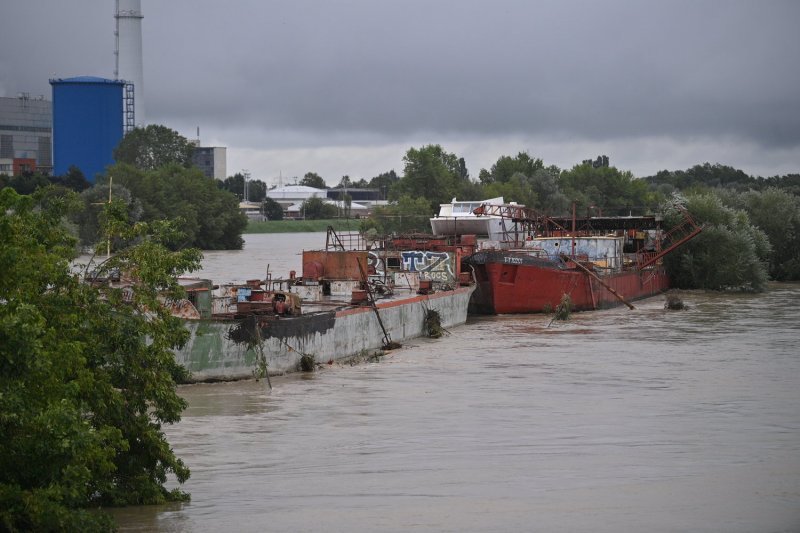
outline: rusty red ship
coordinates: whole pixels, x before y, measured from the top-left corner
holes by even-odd
[[[495,206],[486,205],[476,209],[476,214],[501,215],[513,221],[512,230],[464,260],[474,271],[477,287],[470,303],[470,312],[484,314],[529,313],[550,312],[566,301],[572,311],[592,310],[624,305],[634,308],[631,301],[656,295],[669,289],[669,279],[661,261],[664,256],[699,233],[701,229],[686,212],[682,221],[668,232],[663,229],[661,218],[656,216],[590,217],[553,218],[539,215],[529,209],[517,205]]]

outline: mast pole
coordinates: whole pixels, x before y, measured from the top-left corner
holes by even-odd
[[[571,243],[571,254],[573,259],[575,259],[575,252],[576,252],[575,248],[576,242],[575,243],[576,229],[576,204],[574,201],[572,204],[572,220]]]

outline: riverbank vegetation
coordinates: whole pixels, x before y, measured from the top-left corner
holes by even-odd
[[[116,289],[85,283],[73,267],[76,239],[70,235],[65,223],[81,203],[75,193],[45,187],[26,197],[9,188],[0,191],[0,267],[4,273],[0,281],[0,531],[103,531],[115,529],[111,518],[97,507],[136,504],[157,504],[189,497],[178,489],[166,489],[167,477],[183,484],[190,471],[174,453],[163,432],[163,425],[177,423],[187,403],[177,395],[175,382],[186,372],[175,361],[172,349],[187,340],[187,330],[159,303],[162,298],[175,299],[184,294],[175,277],[199,267],[200,253],[195,249],[169,250],[164,243],[175,242],[175,224],[163,221],[131,225],[126,219],[127,207],[120,198],[105,206],[101,218],[104,238],[131,243],[94,269],[97,280],[125,273],[135,273],[125,287]]]
[[[359,219],[325,219],[313,220],[308,219],[304,220],[281,220],[249,221],[243,233],[291,233],[314,232],[325,232],[330,225],[337,231],[359,231],[360,223]]]

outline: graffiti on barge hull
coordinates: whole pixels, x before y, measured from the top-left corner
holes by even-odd
[[[450,260],[450,256],[447,252],[417,251],[402,252],[403,268],[414,273],[414,271],[420,272],[420,279],[428,279],[438,281],[453,281],[455,278]]]
[[[235,343],[249,346],[257,344],[259,341],[274,338],[285,340],[325,333],[334,327],[335,319],[335,312],[331,311],[306,315],[298,317],[280,318],[282,317],[252,315],[242,319],[230,327],[226,337]]]
[[[378,275],[385,275],[395,271],[418,272],[420,279],[448,282],[453,282],[455,278],[453,263],[453,255],[447,252],[423,251],[402,251],[399,257],[380,257],[373,252],[369,252],[368,262]]]

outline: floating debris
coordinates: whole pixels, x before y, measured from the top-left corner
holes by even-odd
[[[668,294],[666,297],[666,301],[663,308],[670,310],[685,310],[689,308],[678,295],[672,294]]]
[[[373,352],[369,350],[361,350],[358,354],[352,357],[348,360],[350,366],[355,366],[363,363],[367,363],[380,362],[382,357],[386,356],[385,355],[384,351],[380,350]]]
[[[386,351],[401,348],[402,346],[399,342],[391,341],[389,342],[384,344],[382,348],[382,349]]]

